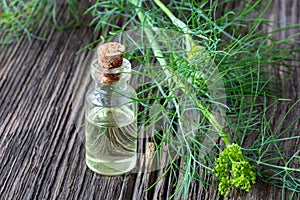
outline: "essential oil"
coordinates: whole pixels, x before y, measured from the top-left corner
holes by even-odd
[[[137,128],[136,117],[134,112],[126,107],[119,108],[95,108],[86,114],[86,160],[88,167],[101,174],[112,175],[117,175],[123,172],[131,170],[135,166],[137,146],[136,138]]]

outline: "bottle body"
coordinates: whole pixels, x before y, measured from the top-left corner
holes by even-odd
[[[117,175],[126,173],[133,169],[136,165],[137,153],[137,134],[136,103],[131,100],[137,96],[133,88],[127,84],[127,79],[123,77],[118,82],[111,84],[103,84],[96,82],[94,87],[89,90],[86,95],[85,108],[85,135],[86,157],[86,162],[89,168],[100,174],[107,175]]]

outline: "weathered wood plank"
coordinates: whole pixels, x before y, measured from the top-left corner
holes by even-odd
[[[0,199],[127,199],[165,199],[170,196],[174,189],[173,185],[175,181],[174,174],[169,173],[152,189],[145,191],[148,187],[152,185],[158,177],[164,173],[165,168],[154,172],[130,174],[114,177],[108,177],[95,174],[85,166],[85,150],[82,141],[83,130],[80,126],[83,122],[83,108],[84,94],[90,82],[89,67],[85,63],[89,56],[88,52],[84,52],[78,55],[74,53],[94,39],[92,28],[83,27],[66,30],[65,32],[51,31],[47,37],[47,41],[34,40],[30,42],[25,38],[7,48],[1,47],[0,56],[0,155]],[[277,107],[273,114],[279,120],[289,108],[293,102],[300,98],[300,68],[296,69],[288,69],[291,78],[280,85],[283,97],[292,99],[290,103],[285,103]],[[272,11],[269,15],[271,19],[296,23],[300,23],[299,0],[276,0]],[[258,181],[250,193],[245,195],[245,199],[279,199],[284,195],[281,190]],[[213,187],[206,188],[199,182],[194,181],[189,194],[189,199],[218,199],[218,193]],[[291,113],[291,118],[300,114],[299,106]],[[139,144],[142,152],[146,145],[146,140],[141,140]],[[285,32],[278,37],[285,38],[291,33]],[[239,7],[238,2],[228,6]],[[204,179],[211,180],[211,176],[205,175]],[[296,128],[300,129],[300,123],[295,123]],[[236,199],[243,195],[237,194]],[[66,8],[62,7],[62,14]],[[273,126],[279,122],[275,120]]]

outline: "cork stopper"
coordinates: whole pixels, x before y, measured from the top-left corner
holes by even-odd
[[[98,58],[100,67],[102,68],[109,69],[113,69],[118,68],[122,66],[125,48],[125,46],[119,43],[114,42],[110,42],[99,46],[97,50]],[[120,74],[107,73],[103,73],[101,79],[101,83],[110,84],[117,82],[120,78]]]
[[[122,65],[124,52],[125,50],[125,46],[119,43],[113,42],[109,42],[111,43],[106,43],[102,45],[99,46],[97,50],[99,62],[100,66],[107,69],[112,69],[120,67]]]

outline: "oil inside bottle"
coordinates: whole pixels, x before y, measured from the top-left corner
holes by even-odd
[[[128,172],[134,168],[136,163],[137,133],[136,115],[127,105],[115,108],[102,108],[96,107],[86,113],[85,135],[86,151],[86,162],[89,168],[100,174],[107,175],[116,175]]]

